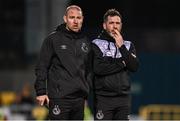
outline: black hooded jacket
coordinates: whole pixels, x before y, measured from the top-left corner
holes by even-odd
[[[93,58],[93,68],[95,75],[94,81],[95,89],[95,93],[98,95],[109,96],[113,96],[124,95],[129,94],[130,90],[130,81],[129,72],[133,72],[137,70],[138,68],[138,60],[136,56],[136,51],[134,46],[132,42],[128,41],[124,41],[124,43],[119,49],[115,44],[115,40],[104,30],[99,36],[98,38],[93,40],[92,42]]]
[[[63,25],[58,26],[56,30],[47,37],[44,41],[41,48],[40,54],[40,58],[35,70],[36,74],[35,88],[37,96],[41,95],[48,94],[49,98],[67,98],[86,97],[89,91],[88,76],[90,67],[89,60],[88,62],[90,54],[91,47],[90,49],[90,44],[86,36],[80,32],[77,33],[72,31],[68,31],[65,27],[65,24],[61,24]]]

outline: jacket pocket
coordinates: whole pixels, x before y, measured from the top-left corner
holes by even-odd
[[[119,85],[118,89],[118,93],[121,94],[128,94],[130,90],[130,79],[127,73],[128,72],[121,72],[123,73],[119,74],[119,78],[118,85]]]
[[[124,94],[129,93],[130,89],[130,84],[129,77],[126,72],[120,72],[122,73],[117,73],[117,74],[105,77],[104,78],[103,83],[102,81],[103,87],[104,89],[110,91],[117,92],[119,94]]]
[[[112,77],[105,77],[102,83],[104,90],[112,91],[115,92],[113,91],[117,92],[119,87],[118,82],[118,80],[116,79],[112,79]]]

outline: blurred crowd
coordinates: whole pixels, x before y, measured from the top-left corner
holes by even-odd
[[[35,98],[32,94],[33,87],[29,83],[25,83],[22,88],[20,92],[21,93],[19,93],[12,91],[1,91],[0,94],[0,120],[38,120],[47,120],[48,118],[48,111],[47,107],[37,105],[34,98]],[[85,111],[85,120],[91,120],[92,118],[92,114],[90,109],[87,103],[86,102]]]
[[[24,84],[20,93],[18,93],[11,91],[6,91],[0,92],[0,120],[38,120],[47,119],[48,110],[44,107],[39,107],[41,106],[36,105],[36,103],[33,96],[32,95],[32,88],[30,84],[26,83],[27,84]]]

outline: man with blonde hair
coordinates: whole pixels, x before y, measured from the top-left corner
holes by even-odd
[[[84,114],[84,102],[88,95],[89,91],[89,86],[88,81],[90,65],[89,62],[90,48],[90,44],[86,36],[82,32],[81,30],[83,22],[83,13],[80,7],[76,5],[72,5],[67,8],[63,17],[64,23],[58,26],[55,31],[48,36],[44,41],[41,48],[40,54],[40,58],[35,70],[36,72],[36,77],[35,88],[37,96],[36,98],[38,103],[41,105],[49,104],[49,118],[53,120],[83,120]]]

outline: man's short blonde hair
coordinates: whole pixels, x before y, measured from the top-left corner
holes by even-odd
[[[71,9],[76,9],[82,13],[83,16],[83,14],[82,10],[79,6],[75,5],[71,5],[66,8],[65,15],[67,15],[68,11]]]

